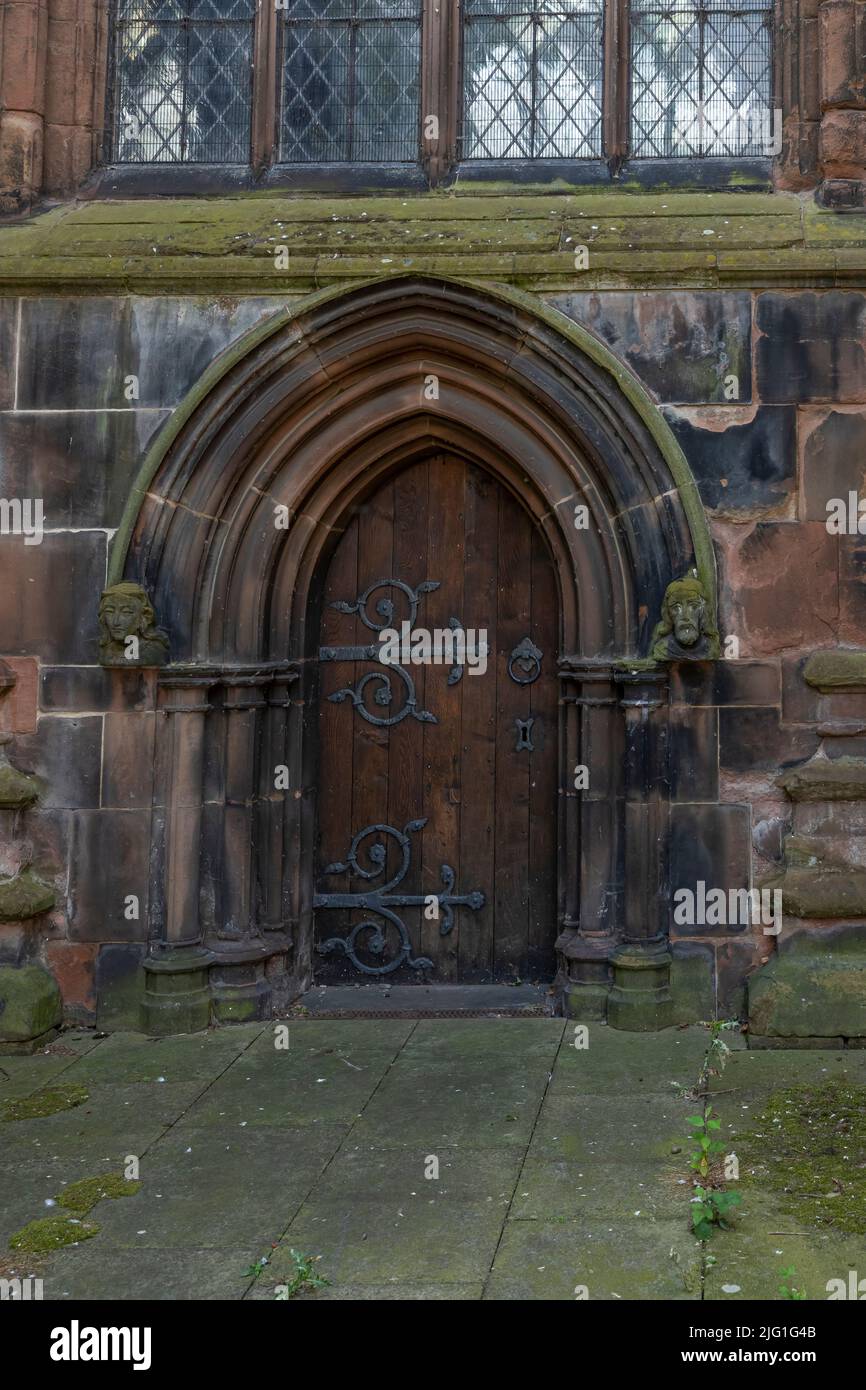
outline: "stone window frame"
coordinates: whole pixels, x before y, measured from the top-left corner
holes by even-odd
[[[780,157],[629,159],[627,149],[629,106],[627,18],[630,0],[605,0],[605,156],[597,160],[503,160],[461,161],[459,154],[460,65],[447,59],[455,51],[460,28],[459,0],[423,0],[425,41],[422,46],[421,111],[440,115],[439,140],[423,148],[419,162],[409,165],[280,164],[276,162],[278,79],[273,31],[281,13],[272,5],[261,5],[255,44],[256,66],[260,76],[253,114],[250,165],[138,165],[111,163],[112,104],[111,59],[114,6],[107,6],[100,67],[105,106],[92,185],[100,196],[199,194],[263,188],[352,193],[393,189],[423,189],[444,185],[497,182],[615,186],[624,182],[642,187],[759,189],[771,186],[804,187],[814,182],[817,165],[817,126],[820,120],[814,47],[817,43],[817,0],[774,0],[771,89],[773,108],[783,110],[783,148]]]

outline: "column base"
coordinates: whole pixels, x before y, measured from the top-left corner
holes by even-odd
[[[670,987],[670,973],[672,958],[666,941],[645,946],[638,943],[621,945],[610,958],[614,976],[614,982],[608,1000],[607,1016],[609,1025],[620,1030],[641,1032],[656,1031],[673,1025],[673,1003]]]
[[[144,960],[145,986],[141,1009],[142,1030],[153,1037],[202,1031],[211,1023],[211,999],[208,976],[213,954],[197,944],[190,947],[179,947]]]
[[[222,942],[214,946],[210,982],[214,1021],[218,1023],[253,1022],[272,1018],[281,998],[280,983],[284,975],[288,942],[272,938],[267,942],[229,946]]]
[[[556,947],[560,960],[560,966],[555,983],[561,1011],[566,1017],[584,1022],[597,1022],[606,1019],[611,984],[610,955],[613,944],[610,936],[581,937],[577,931],[564,931],[557,940]]]

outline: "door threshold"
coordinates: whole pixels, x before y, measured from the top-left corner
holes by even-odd
[[[389,985],[377,982],[363,985],[314,986],[294,1001],[288,1012],[313,1018],[352,1019],[404,1018],[409,1019],[442,1018],[517,1018],[554,1016],[555,998],[548,985]]]

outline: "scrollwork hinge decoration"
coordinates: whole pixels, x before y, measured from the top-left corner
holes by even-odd
[[[438,719],[430,711],[419,708],[414,682],[403,666],[389,661],[384,670],[368,672],[360,678],[354,688],[346,687],[328,696],[329,702],[338,703],[349,700],[365,721],[379,727],[392,727],[408,717],[424,723],[438,724]],[[363,624],[373,632],[380,633],[394,626],[395,602],[389,597],[380,597],[375,604],[376,619],[369,614],[367,606],[373,592],[382,589],[395,589],[404,595],[409,608],[408,621],[410,629],[414,627],[420,600],[426,594],[440,588],[440,581],[424,580],[414,589],[402,581],[391,578],[375,581],[351,603],[343,600],[332,602],[330,607],[341,613],[357,615]],[[321,647],[318,658],[324,662],[379,660],[380,649],[375,643],[363,646]],[[393,703],[394,695],[390,673],[399,678],[405,688],[405,700],[396,714],[379,716],[368,708],[365,702],[365,691],[371,682],[379,682],[373,696],[373,704],[386,711]],[[447,683],[450,687],[463,678],[464,668],[456,663],[450,670]],[[463,630],[460,621],[452,616],[448,626],[454,631]]]
[[[514,649],[509,658],[507,667],[508,673],[512,680],[519,685],[528,685],[537,680],[541,672],[542,651],[536,647],[527,635]]]
[[[385,824],[370,825],[354,835],[346,860],[326,866],[322,876],[351,872],[370,882],[381,875],[387,863],[387,849],[385,843],[377,842],[366,851],[374,868],[366,869],[358,863],[358,851],[363,841],[372,834],[391,837],[400,849],[400,865],[388,882],[369,892],[351,893],[315,893],[313,900],[313,909],[363,909],[383,919],[385,926],[369,919],[354,925],[347,938],[330,938],[317,946],[317,953],[324,955],[339,951],[346,954],[356,969],[366,974],[378,976],[391,973],[404,963],[415,969],[433,969],[433,962],[427,958],[412,958],[411,945],[405,924],[393,909],[426,905],[435,895],[440,911],[440,936],[450,933],[454,924],[454,909],[462,905],[478,911],[485,905],[485,895],[479,889],[464,895],[454,894],[455,874],[453,868],[445,863],[440,866],[443,890],[440,894],[403,894],[391,892],[404,880],[410,866],[411,856],[410,834],[423,829],[427,822],[427,817],[408,822],[402,831]],[[361,946],[375,956],[384,956],[388,945],[387,936],[388,924],[396,930],[398,938],[398,953],[384,965],[372,966],[359,959],[356,948]],[[362,943],[359,938],[365,932],[372,935]]]

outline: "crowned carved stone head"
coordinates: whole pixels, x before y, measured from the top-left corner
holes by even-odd
[[[713,624],[710,606],[703,584],[695,571],[691,571],[688,575],[668,585],[662,605],[661,619],[654,629],[651,646],[651,655],[656,660],[709,660],[719,657],[719,635]]]
[[[168,637],[156,624],[154,609],[144,589],[135,583],[121,582],[106,588],[102,594],[99,607],[100,639],[99,647],[100,661],[103,665],[126,667],[156,666],[165,664],[168,658]]]

